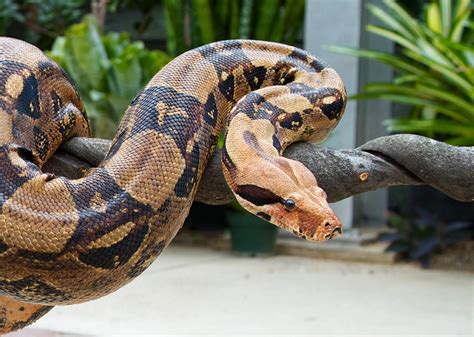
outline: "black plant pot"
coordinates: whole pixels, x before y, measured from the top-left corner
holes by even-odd
[[[277,230],[276,226],[252,215],[239,212],[227,212],[227,220],[229,224],[231,235],[232,250],[238,254],[251,256],[262,255],[272,255],[275,251]]]

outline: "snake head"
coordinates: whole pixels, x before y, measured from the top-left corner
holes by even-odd
[[[284,158],[280,158],[267,167],[259,167],[260,173],[254,176],[259,177],[252,184],[238,185],[234,191],[237,199],[244,208],[257,216],[310,241],[326,241],[342,233],[342,224],[329,205],[326,199],[326,193],[317,185],[316,178],[304,165],[299,162]]]

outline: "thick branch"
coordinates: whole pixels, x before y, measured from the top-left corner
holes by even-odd
[[[319,184],[326,192],[331,203],[356,194],[388,186],[401,185],[418,185],[427,184],[458,200],[468,202],[474,201],[474,147],[457,147],[419,136],[406,134],[383,137],[372,140],[354,150],[338,150],[323,148],[307,143],[294,144],[288,148],[284,155],[289,158],[299,160],[309,168],[317,178]],[[99,165],[105,155],[110,144],[109,140],[81,138],[74,138],[65,144],[44,167],[45,171],[72,178],[80,178],[87,169]],[[196,197],[197,201],[215,205],[229,203],[233,197],[224,179],[220,165],[220,153],[216,152],[213,156],[205,172]]]

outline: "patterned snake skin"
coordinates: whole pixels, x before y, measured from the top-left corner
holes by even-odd
[[[32,323],[55,305],[79,303],[103,296],[126,284],[145,270],[171,241],[187,217],[200,178],[223,126],[227,124],[222,160],[225,177],[239,202],[252,213],[309,240],[327,240],[342,232],[342,225],[327,204],[325,192],[319,188],[313,175],[300,163],[280,156],[284,149],[294,141],[322,141],[337,124],[344,111],[346,100],[344,85],[335,71],[303,50],[280,44],[258,41],[234,40],[209,44],[179,56],[158,73],[133,100],[125,114],[104,162],[81,179],[73,180],[42,173],[41,167],[66,138],[90,135],[90,130],[84,108],[76,90],[62,70],[35,47],[15,39],[0,37],[0,332],[12,331]]]

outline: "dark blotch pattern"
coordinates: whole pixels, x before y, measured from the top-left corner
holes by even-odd
[[[218,85],[219,90],[224,96],[227,100],[232,101],[234,100],[234,86],[235,76],[233,75],[228,75],[226,79],[225,80],[221,80]]]
[[[4,242],[0,241],[0,254],[8,250],[8,247]]]
[[[148,225],[142,225],[132,229],[128,235],[120,241],[108,247],[104,247],[90,250],[85,253],[81,253],[79,256],[80,261],[84,263],[98,268],[107,269],[112,269],[120,266],[127,262],[140,247],[148,231]]]
[[[12,331],[14,331],[22,329],[25,327],[30,325],[37,321],[37,320],[49,312],[53,307],[54,306],[44,306],[42,307],[41,307],[32,315],[25,321],[20,321],[15,323],[12,327]],[[1,323],[0,326],[1,328]]]
[[[71,194],[78,210],[79,218],[78,224],[74,233],[66,245],[65,252],[77,249],[77,246],[87,247],[87,245],[128,222],[134,222],[139,229],[144,225],[144,219],[148,219],[152,217],[154,213],[151,207],[136,200],[127,192],[122,189],[110,176],[106,170],[99,168],[93,176],[82,184],[71,186],[69,182],[65,180],[66,185],[69,186]],[[95,196],[98,192],[102,198],[108,201],[104,209],[94,209],[90,207],[92,200]],[[132,244],[130,250],[136,249],[130,241],[127,241]]]
[[[142,92],[135,105],[140,104],[140,111],[136,122],[131,129],[127,137],[131,137],[141,132],[148,130],[152,130],[169,136],[174,139],[183,156],[186,154],[187,141],[200,129],[201,125],[199,116],[205,111],[205,106],[195,97],[181,93],[170,87],[151,87],[146,89]],[[165,102],[167,107],[170,109],[176,108],[181,109],[187,112],[187,116],[179,114],[165,114],[162,123],[159,123],[157,116],[158,114],[156,107],[159,102]]]
[[[263,96],[255,92],[252,92],[246,96],[244,100],[239,102],[239,112],[246,114],[249,118],[254,119],[264,119],[272,121],[277,115],[284,113],[284,111],[275,105],[266,100]],[[257,108],[255,111],[255,106]]]
[[[126,139],[126,130],[122,130],[118,136],[116,136],[107,154],[104,159],[104,161],[108,160],[116,154]]]
[[[154,260],[156,256],[160,254],[166,246],[166,241],[161,241],[158,243],[153,243],[152,246],[146,249],[146,253],[142,255],[138,261],[129,269],[128,275],[130,278],[134,278],[141,274],[148,266],[150,260]]]
[[[295,112],[293,113],[289,113],[285,115],[283,119],[281,119],[279,123],[281,127],[288,129],[294,130],[298,130],[303,124],[303,120],[299,112]]]
[[[330,119],[334,119],[339,118],[341,114],[344,109],[345,103],[340,94],[338,93],[336,97],[335,101],[330,104],[323,104],[321,107],[322,112]]]
[[[267,221],[270,221],[271,220],[271,216],[270,215],[263,212],[258,212],[256,215],[261,218]]]
[[[66,107],[63,111],[62,117],[58,122],[59,131],[64,138],[68,137],[76,125],[76,114],[74,113]]]
[[[254,68],[250,70],[244,70],[244,75],[252,91],[257,89],[261,87],[265,79],[266,73],[267,71],[265,67],[261,66]]]
[[[0,293],[14,294],[18,294],[19,298],[29,298],[33,297],[39,301],[47,303],[51,298],[59,299],[66,301],[72,298],[70,295],[34,277],[27,277],[22,279],[13,281],[4,280],[0,279]]]
[[[55,253],[48,253],[38,252],[26,250],[18,250],[16,256],[21,257],[27,258],[32,260],[45,261],[49,261],[53,260],[58,257],[59,254]]]
[[[55,114],[59,114],[61,107],[62,109],[63,103],[61,98],[54,89],[51,91],[51,95],[53,103],[53,107]]]
[[[234,175],[236,171],[236,167],[229,155],[225,147],[225,145],[222,149],[221,154],[222,162],[223,164],[227,169],[231,175],[232,176]]]
[[[215,127],[217,122],[218,114],[218,112],[215,99],[214,94],[210,93],[208,97],[207,101],[204,106],[204,119],[211,127]]]
[[[273,146],[274,146],[276,150],[280,153],[282,146],[281,148],[281,143],[276,134],[275,133],[272,137]]]
[[[199,166],[200,153],[199,144],[196,143],[193,148],[191,153],[185,155],[185,168],[183,173],[178,180],[176,184],[174,189],[176,196],[181,197],[188,197],[192,190],[196,182],[198,166]]]
[[[33,129],[35,148],[35,153],[41,161],[45,160],[48,153],[49,149],[50,146],[48,137],[46,133],[47,132],[42,131],[39,127],[35,126]]]
[[[0,146],[0,167],[2,168],[0,171],[0,181],[2,184],[0,191],[0,210],[3,205],[15,192],[19,187],[34,177],[30,175],[25,175],[24,170],[17,167],[12,164],[7,154],[11,151],[18,151],[19,149],[14,149],[10,146]]]
[[[25,65],[21,63],[9,60],[0,60],[0,73],[5,74],[9,74],[14,73],[21,74],[25,70],[30,72],[29,68]],[[7,91],[5,86],[6,80],[10,77],[6,76],[0,76],[0,92],[5,93],[5,97],[0,97],[0,107],[7,113],[11,115],[12,111],[10,99],[4,99],[10,96],[6,95]]]
[[[22,114],[26,115],[34,119],[39,119],[41,116],[39,100],[38,84],[37,80],[34,75],[30,75],[23,81],[23,89],[18,98],[17,105],[17,111]]]
[[[260,206],[282,202],[282,198],[275,194],[271,191],[267,189],[254,185],[238,185],[235,191],[239,196],[255,205]]]
[[[258,142],[258,140],[255,134],[247,130],[246,129],[243,133],[243,138],[246,144],[250,145],[249,146],[261,151],[262,150]]]
[[[308,65],[308,53],[303,50],[298,48],[294,48],[292,52],[283,62],[284,64],[289,63],[295,63],[295,59],[297,62],[297,64],[300,68],[310,72],[320,72],[328,66],[322,61],[316,58]]]
[[[50,73],[56,68],[54,64],[55,63],[53,63],[49,61],[41,61],[38,63],[38,67],[42,74],[46,75]]]
[[[234,68],[242,65],[246,65],[251,66],[251,61],[243,51],[241,47],[241,42],[236,40],[232,40],[225,43],[226,49],[226,53],[222,53],[218,46],[212,45],[205,45],[195,50],[200,52],[202,56],[211,62],[214,66],[219,78],[222,78],[222,73],[224,72],[230,74]]]

